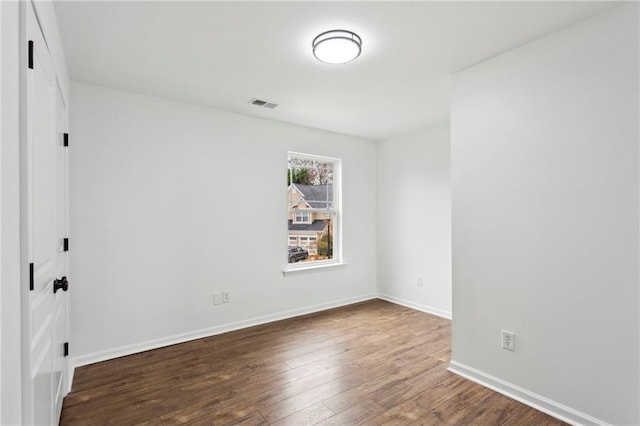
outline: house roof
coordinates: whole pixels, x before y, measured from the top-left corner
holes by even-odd
[[[305,201],[311,208],[320,209],[326,209],[332,207],[333,199],[333,184],[319,185],[309,185],[295,184],[296,187],[302,195]]]
[[[292,220],[288,220],[288,231],[307,231],[320,232],[324,230],[326,224],[324,220],[315,220],[310,224],[302,224],[298,223],[294,224]]]

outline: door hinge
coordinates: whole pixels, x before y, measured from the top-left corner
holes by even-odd
[[[65,357],[69,355],[69,343],[67,342],[66,341],[63,345],[63,354]]]
[[[28,42],[28,68],[30,69],[34,69],[34,42],[30,39]]]
[[[63,241],[63,250],[64,252],[68,252],[69,250],[69,238],[64,238]]]
[[[33,291],[34,289],[34,265],[35,264],[31,263],[29,265],[29,281],[30,291]]]
[[[69,135],[68,133],[64,133],[63,136],[63,145],[64,147],[68,147],[69,145]]]

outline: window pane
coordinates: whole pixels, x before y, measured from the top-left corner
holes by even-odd
[[[337,213],[334,199],[336,199],[334,181],[336,174],[336,160],[312,156],[290,154],[288,164],[287,182],[288,186],[288,231],[290,235],[294,233],[303,234],[297,241],[299,246],[308,252],[308,257],[304,259],[293,259],[294,262],[308,262],[334,259],[334,242],[336,231],[335,220]],[[292,261],[290,252],[288,261]]]

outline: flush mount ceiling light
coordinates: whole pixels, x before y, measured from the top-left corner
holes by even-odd
[[[350,62],[357,58],[361,53],[362,40],[358,35],[350,31],[344,30],[330,30],[322,33],[315,37],[312,43],[314,56],[321,62],[332,64],[342,64]]]

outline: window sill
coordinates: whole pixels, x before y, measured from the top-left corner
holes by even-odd
[[[306,266],[285,268],[282,270],[283,276],[295,275],[296,274],[308,272],[316,272],[330,268],[343,267],[347,265],[347,263],[341,262],[333,262],[331,263],[319,264]]]

